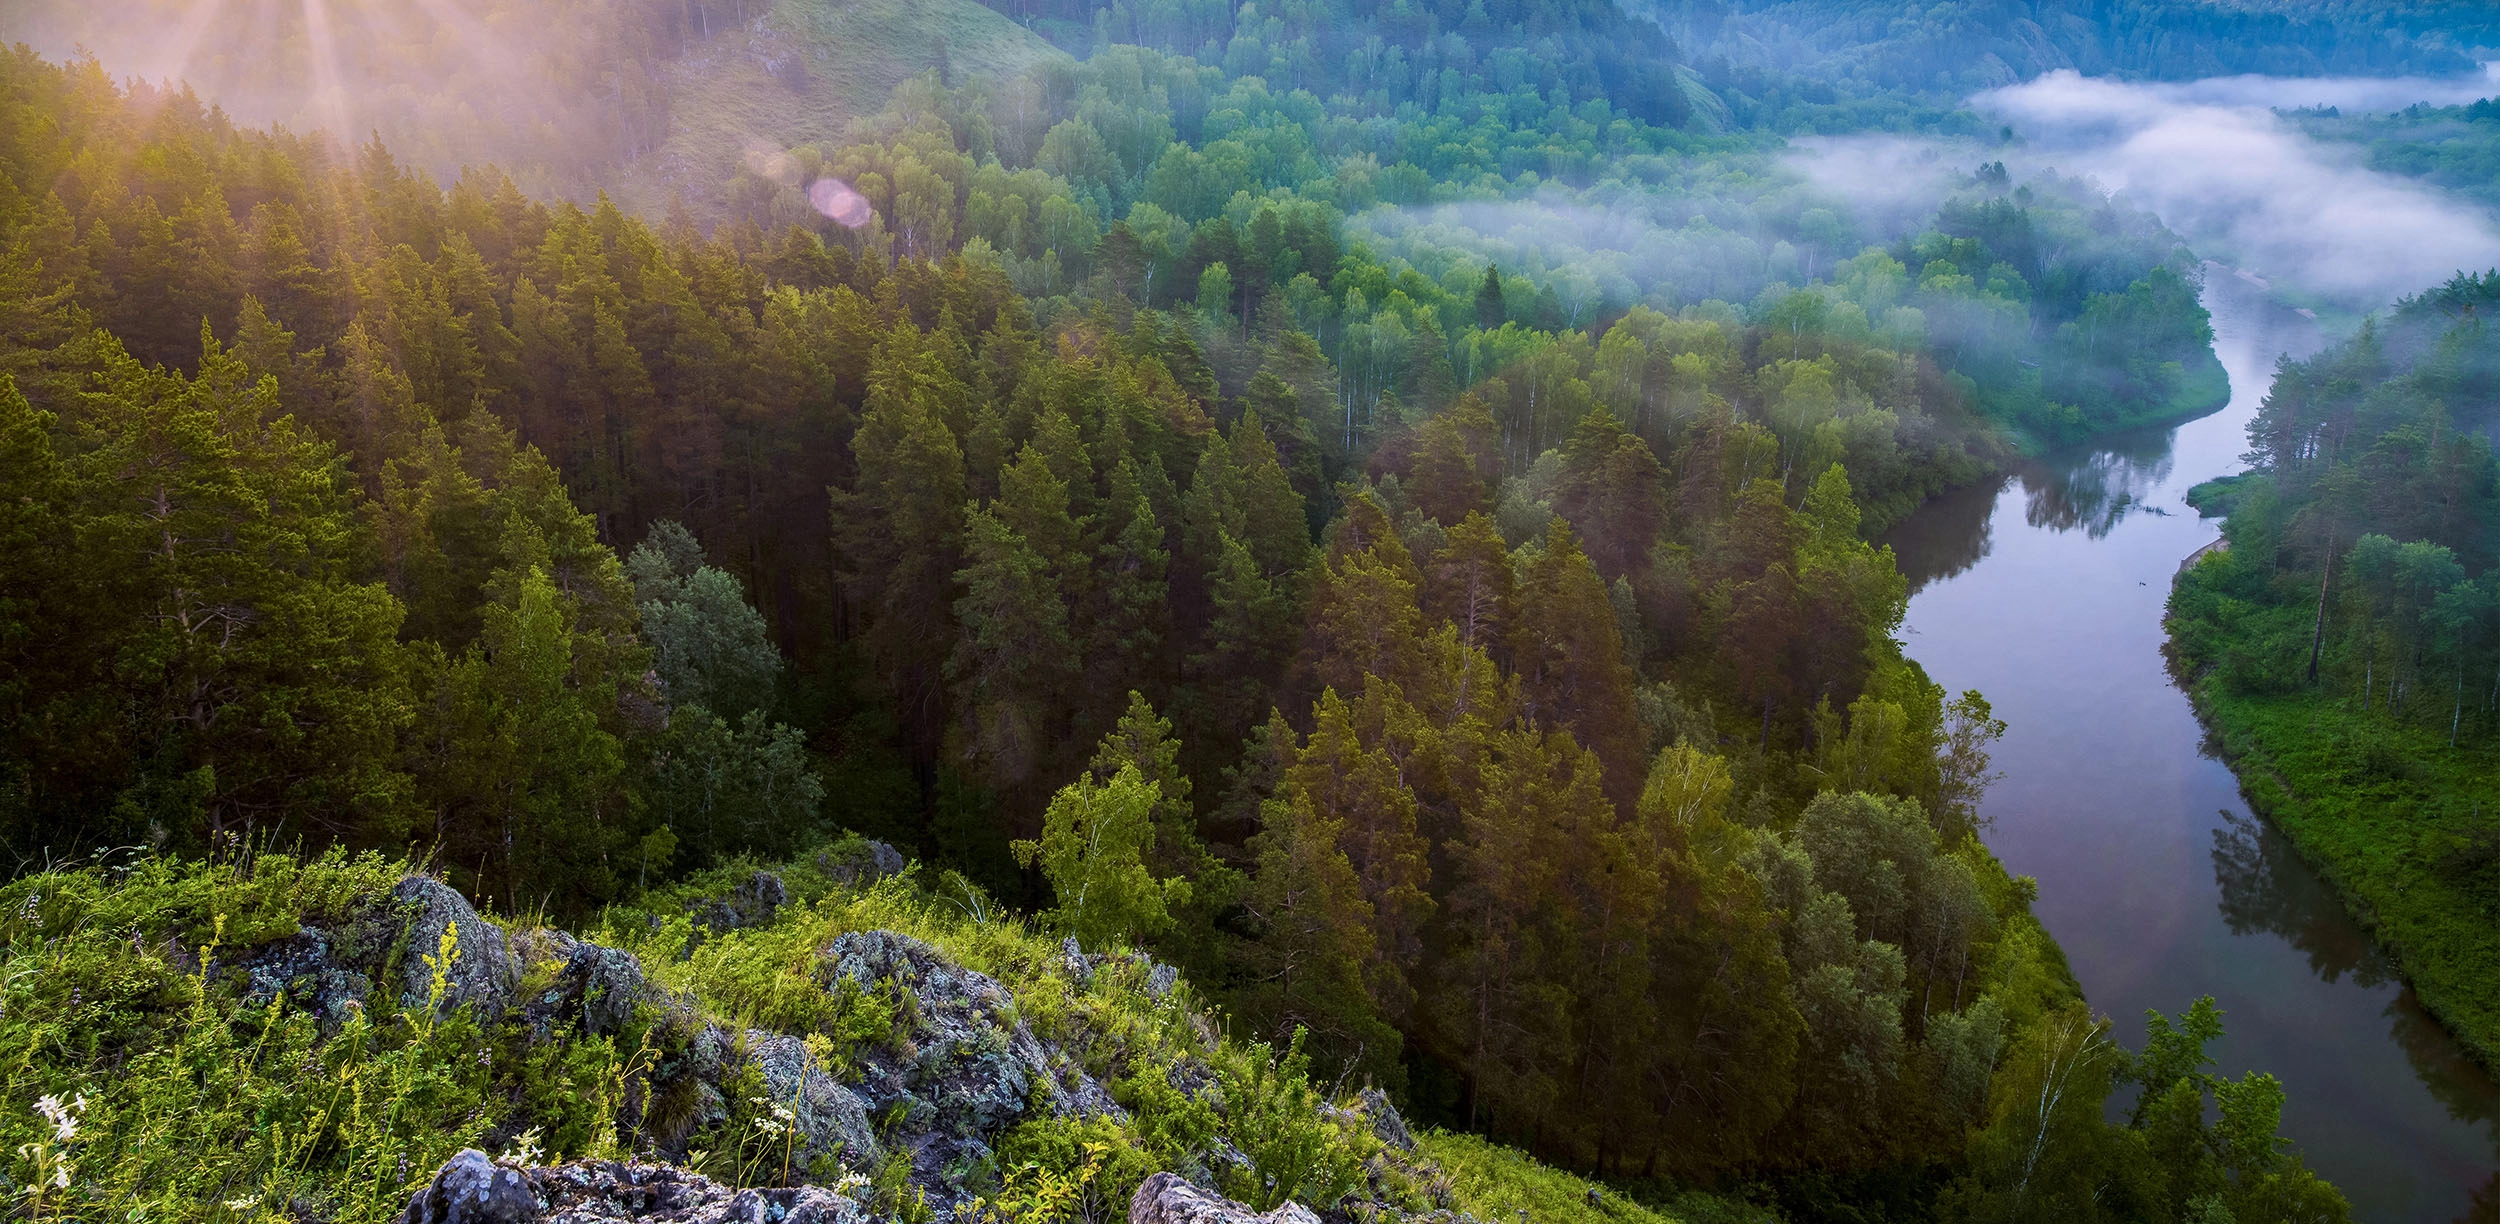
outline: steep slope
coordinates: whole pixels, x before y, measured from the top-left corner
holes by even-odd
[[[23,1053],[0,1068],[0,1140],[21,1157],[5,1183],[41,1218],[132,1218],[470,1221],[665,1219],[789,1218],[1099,1220],[1133,1203],[1132,1219],[1312,1218],[1295,1201],[1340,1218],[1395,1219],[1564,1194],[1594,1202],[1589,1187],[1496,1148],[1469,1146],[1465,1193],[1418,1149],[1384,1095],[1314,1087],[1299,1052],[1236,1042],[1176,971],[1136,952],[1054,943],[964,894],[932,895],[889,848],[854,840],[772,872],[732,868],[609,914],[582,938],[520,918],[506,928],[435,879],[376,856],[301,861],[274,854],[215,864],[162,859],[29,876],[0,889],[0,1045]]]
[[[741,164],[766,170],[773,155],[802,144],[832,145],[852,121],[882,110],[897,85],[931,71],[956,84],[969,77],[1010,81],[1041,62],[1069,57],[1003,15],[972,0],[781,0],[768,14],[697,46],[665,66],[671,106],[668,134],[650,160],[621,178],[623,201],[654,216],[682,197],[702,213]]]

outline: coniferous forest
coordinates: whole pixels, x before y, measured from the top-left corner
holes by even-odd
[[[2207,413],[2229,399],[2192,239],[2085,175],[2038,168],[1961,94],[2064,67],[2122,77],[2456,71],[2483,35],[2470,9],[2188,4],[1981,6],[1919,24],[1838,3],[1006,3],[903,11],[715,0],[122,7],[117,19],[181,26],[188,78],[22,44],[0,56],[0,850],[0,1209],[9,1219],[474,1220],[450,1205],[464,1147],[538,1178],[526,1212],[557,1212],[596,1166],[762,1194],[752,1215],[581,1214],[564,1219],[1139,1220],[1158,1188],[1354,1219],[2326,1221],[2352,1212],[2281,1133],[2281,1083],[2217,1070],[2222,1014],[2194,981],[2143,1027],[2096,1010],[1987,835],[1999,714],[1904,654],[1910,582],[1882,537],[1924,505],[2064,446]],[[2487,278],[2461,278],[2282,374],[2252,429],[2257,474],[2223,484],[2230,547],[2190,572],[2172,609],[2178,661],[2228,740],[2326,692],[2370,731],[2362,769],[2432,787],[2412,740],[2490,741],[2492,458],[2461,406],[2488,398]],[[2397,850],[2384,875],[2447,890],[2396,914],[2439,1015],[2486,1052],[2490,836],[2477,807]],[[1796,169],[1817,135],[1875,131],[1963,140],[1901,204]],[[873,80],[768,149],[701,139],[757,79],[798,99]],[[112,38],[77,6],[29,4],[13,35]],[[300,71],[330,100],[279,104]]]

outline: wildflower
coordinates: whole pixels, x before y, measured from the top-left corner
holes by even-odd
[[[541,1131],[534,1127],[515,1137],[514,1144],[499,1157],[500,1161],[522,1165],[535,1165],[546,1151],[539,1143]]]
[[[246,1212],[257,1206],[261,1196],[255,1195],[240,1198],[224,1200],[223,1204],[229,1211],[240,1212]]]
[[[56,1142],[67,1143],[76,1137],[80,1113],[88,1106],[82,1093],[65,1105],[57,1096],[46,1094],[39,1097],[33,1108],[54,1127]]]

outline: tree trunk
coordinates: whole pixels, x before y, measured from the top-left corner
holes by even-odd
[[[2308,682],[2314,686],[2318,680],[2329,587],[2331,581],[2333,549],[2332,538],[2330,534],[2326,552],[2322,561],[2322,577],[2317,606],[2312,648],[2307,671]]]

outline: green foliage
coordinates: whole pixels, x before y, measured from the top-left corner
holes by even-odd
[[[293,932],[297,917],[340,919],[360,910],[398,878],[395,864],[333,855],[306,864],[271,854],[215,867],[144,858],[127,870],[88,869],[32,876],[0,889],[0,979],[11,983],[0,1032],[15,1055],[0,1066],[0,1140],[25,1163],[9,1169],[7,1186],[33,1216],[147,1215],[236,1220],[259,1218],[264,1205],[302,1199],[343,1220],[384,1220],[404,1205],[408,1169],[429,1169],[462,1145],[483,1142],[502,1120],[492,1036],[467,1012],[438,1020],[435,1010],[457,951],[451,932],[410,953],[433,966],[432,996],[404,1013],[385,1003],[313,1015],[287,991],[255,993],[230,959],[258,942]],[[572,1061],[574,1074],[597,1075],[614,1052],[604,1046]],[[50,1119],[27,1107],[41,1098],[67,1104]]]
[[[1124,764],[1108,783],[1098,785],[1086,777],[1061,790],[1045,814],[1043,838],[1013,843],[1019,863],[1028,868],[1039,866],[1059,900],[1049,917],[1083,942],[1101,946],[1157,934],[1171,924],[1171,907],[1188,903],[1191,886],[1181,878],[1156,879],[1145,859],[1155,831],[1152,815],[1162,796],[1158,785],[1145,780],[1135,764]]]
[[[2500,1045],[2500,1022],[2485,1001],[2500,963],[2489,920],[2500,895],[2481,852],[2499,812],[2482,759],[2500,726],[2489,681],[2500,669],[2500,604],[2494,604],[2492,530],[2500,515],[2489,444],[2451,417],[2452,405],[2478,404],[2494,382],[2495,346],[2475,307],[2491,295],[2492,277],[2463,276],[2398,305],[2390,317],[2306,361],[2285,363],[2249,431],[2256,470],[2230,487],[2224,543],[2182,572],[2169,602],[2173,659],[2255,806],[2372,924],[2426,1004],[2469,1048],[2488,1058]],[[2253,899],[2233,909],[2247,923],[2275,923]],[[2257,870],[2263,857],[2244,845],[2235,861]]]

